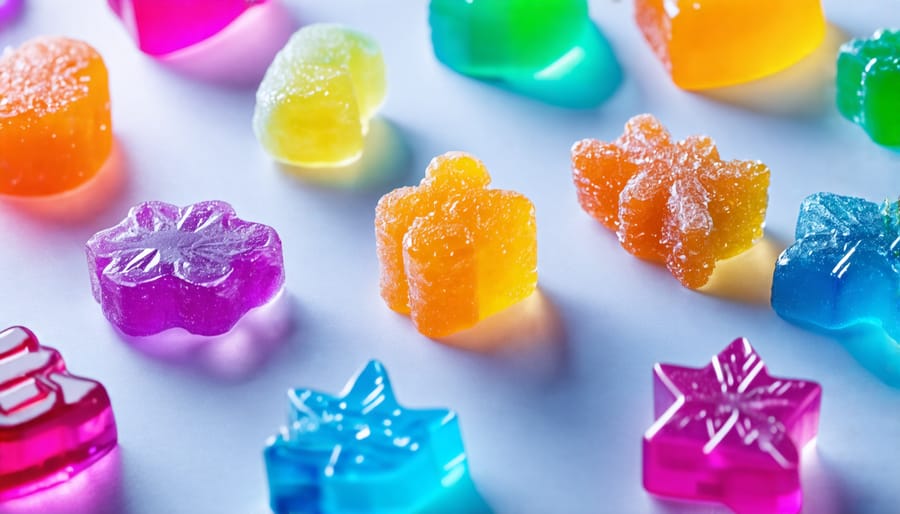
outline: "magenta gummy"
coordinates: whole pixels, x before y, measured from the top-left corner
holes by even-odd
[[[746,339],[738,338],[701,369],[662,364],[654,366],[654,408],[657,419],[643,437],[643,486],[651,493],[680,499],[720,502],[739,514],[764,513],[778,514],[797,513],[802,504],[799,464],[801,450],[817,433],[822,388],[814,382],[771,377],[765,365]]]
[[[284,270],[281,240],[275,230],[268,226],[239,219],[228,203],[208,200],[183,208],[161,202],[145,202],[131,209],[125,219],[114,227],[97,233],[87,243],[86,248],[93,293],[110,322],[128,336],[144,336],[179,327],[197,335],[212,336],[226,333],[249,310],[266,304],[280,291],[284,283]]]

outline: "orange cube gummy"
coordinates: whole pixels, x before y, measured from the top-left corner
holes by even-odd
[[[537,246],[534,207],[530,200],[519,193],[487,188],[491,177],[483,164],[471,155],[459,152],[452,152],[432,159],[419,186],[399,188],[383,196],[376,207],[376,241],[381,270],[381,293],[390,308],[397,312],[410,315],[420,333],[434,338],[451,335],[526,298],[534,292],[537,281]]]
[[[757,79],[782,70],[794,64],[817,48],[824,39],[826,24],[820,0],[636,0],[635,9],[636,20],[645,38],[669,72],[675,84],[684,89],[697,90],[737,84]]]
[[[108,157],[112,148],[111,120],[107,70],[101,57],[93,48],[84,42],[60,37],[31,39],[16,50],[9,50],[0,57],[0,194],[24,196],[50,195],[73,189],[93,177]]]
[[[584,210],[611,230],[615,230],[623,247],[639,258],[665,264],[668,269],[685,287],[697,288],[706,284],[718,260],[734,256],[750,248],[763,234],[770,172],[767,166],[757,161],[722,161],[714,142],[706,136],[692,136],[682,141],[673,141],[665,128],[652,115],[644,114],[629,120],[621,137],[611,143],[588,139],[577,142],[572,149],[573,174],[579,202]]]

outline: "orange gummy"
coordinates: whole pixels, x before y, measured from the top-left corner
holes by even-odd
[[[762,236],[770,174],[768,166],[756,161],[721,161],[715,143],[706,136],[692,136],[682,141],[672,141],[668,132],[653,115],[644,114],[629,120],[621,137],[611,144],[589,139],[576,142],[572,149],[573,174],[579,202],[584,210],[607,227],[616,231],[622,246],[637,257],[666,265],[670,272],[686,287],[697,288],[706,284],[718,260],[734,256],[748,249]]]
[[[635,13],[637,22],[646,39],[669,72],[675,84],[682,88],[694,90],[726,86],[754,80],[779,71],[794,64],[817,48],[824,39],[826,24],[820,0],[636,0]]]
[[[33,39],[0,57],[0,194],[31,196],[59,193],[79,186],[95,175],[111,152],[112,144],[108,75],[103,60],[93,48],[84,42],[60,37],[48,38]]]
[[[443,337],[469,327],[529,296],[535,289],[537,281],[537,249],[534,207],[529,199],[518,193],[487,188],[491,177],[483,164],[471,155],[459,152],[451,152],[432,159],[419,186],[399,188],[383,196],[376,207],[376,240],[381,269],[381,293],[390,308],[400,313],[409,314],[420,333],[430,337]]]

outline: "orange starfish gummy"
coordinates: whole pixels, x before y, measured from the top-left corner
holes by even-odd
[[[576,142],[572,149],[573,174],[579,201],[583,209],[610,229],[615,230],[623,247],[637,257],[665,264],[671,273],[686,287],[697,288],[706,284],[718,260],[734,256],[748,249],[763,233],[770,173],[767,166],[757,161],[721,161],[715,143],[706,136],[692,136],[682,141],[672,141],[669,134],[655,117],[645,114],[633,118],[626,124],[624,134],[612,144],[588,139]]]
[[[27,196],[55,194],[77,187],[95,175],[110,153],[112,146],[108,77],[103,60],[93,48],[84,42],[60,37],[33,39],[17,49],[8,51],[0,57],[0,194]]]
[[[410,314],[418,330],[428,337],[443,337],[471,326],[527,297],[535,290],[537,279],[537,249],[534,207],[529,199],[518,193],[487,188],[491,178],[483,164],[471,155],[459,152],[451,152],[432,159],[419,186],[399,188],[383,196],[376,207],[376,240],[381,269],[381,293],[390,308],[400,313]]]

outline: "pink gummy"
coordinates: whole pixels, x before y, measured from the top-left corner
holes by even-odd
[[[216,34],[227,26],[249,8],[267,0],[107,0],[110,6],[136,40],[140,49],[151,55],[162,55],[191,46]]]
[[[651,493],[680,499],[721,502],[739,514],[762,513],[780,514],[798,512],[803,504],[799,473],[800,450],[817,434],[822,388],[815,382],[771,377],[764,363],[746,339],[738,338],[701,369],[662,364],[654,366],[654,407],[657,420],[645,434],[643,444],[643,486]]]
[[[0,498],[16,497],[62,482],[73,476],[104,455],[116,445],[117,433],[108,395],[101,383],[69,374],[61,356],[56,350],[40,346],[34,335],[25,327],[12,327],[0,332]]]

